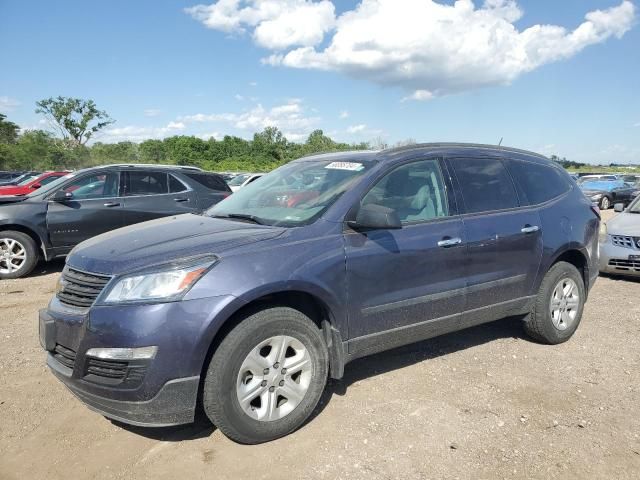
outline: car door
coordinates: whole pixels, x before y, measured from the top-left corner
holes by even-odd
[[[120,185],[120,176],[118,171],[101,171],[74,178],[60,188],[69,195],[66,201],[56,201],[52,200],[54,193],[48,197],[47,224],[50,240],[53,247],[63,249],[72,247],[89,238],[123,226],[122,203],[119,193]]]
[[[542,253],[542,235],[538,210],[534,207],[521,206],[514,182],[501,159],[497,158],[450,158],[448,162],[455,175],[460,202],[465,210],[462,218],[467,240],[468,261],[466,265],[467,283],[467,310],[472,311],[494,305],[499,306],[527,296],[536,276]]]
[[[464,308],[466,250],[464,246],[465,236],[462,222],[458,216],[440,161],[436,159],[426,159],[411,162],[397,167],[382,176],[361,200],[360,205],[376,204],[395,209],[402,223],[402,229],[355,231],[347,227],[344,234],[346,255],[347,288],[349,301],[349,338],[371,338],[384,332],[401,332],[416,324],[460,313]]]
[[[129,170],[124,172],[125,177],[124,204],[123,208],[124,224],[129,225],[177,214],[188,213],[196,210],[197,206],[191,190],[167,172],[148,170]],[[172,190],[180,191],[170,191],[169,182],[172,186]]]

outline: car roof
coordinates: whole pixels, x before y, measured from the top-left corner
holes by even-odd
[[[360,162],[363,161],[377,161],[394,160],[413,153],[418,152],[430,153],[439,151],[454,155],[459,154],[467,154],[471,151],[477,154],[488,153],[514,153],[519,155],[528,157],[528,159],[542,163],[550,163],[548,158],[534,152],[510,147],[483,144],[467,143],[444,142],[446,143],[423,143],[381,150],[348,151],[325,153],[312,155],[296,160],[296,162],[305,161],[317,161],[344,160]]]
[[[146,169],[161,170],[177,172],[207,173],[214,173],[212,172],[205,172],[200,168],[192,166],[173,165],[153,164],[110,164],[106,165],[102,165],[93,167],[90,167],[74,172],[76,175],[94,171],[98,171],[108,169],[122,170],[125,169]]]

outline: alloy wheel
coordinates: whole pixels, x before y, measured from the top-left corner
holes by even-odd
[[[15,239],[7,238],[0,238],[0,273],[7,274],[13,273],[21,269],[27,261],[27,254],[25,246]]]
[[[579,289],[574,280],[570,278],[563,278],[558,282],[551,295],[550,308],[550,312],[553,325],[559,330],[565,330],[571,326],[576,319],[580,303]]]
[[[249,352],[242,364],[238,373],[236,387],[237,399],[243,411],[252,418],[261,421],[272,421],[281,419],[290,413],[298,406],[305,396],[310,384],[312,376],[312,364],[310,356],[302,342],[290,336],[282,335],[272,337],[260,343]]]

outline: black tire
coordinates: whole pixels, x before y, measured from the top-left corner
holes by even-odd
[[[299,311],[286,307],[273,307],[249,314],[225,337],[214,353],[209,364],[204,382],[202,400],[206,415],[226,436],[237,442],[245,444],[256,444],[276,439],[292,432],[304,424],[315,408],[324,390],[328,372],[328,352],[321,330],[306,316]],[[248,354],[262,342],[279,335],[292,337],[303,344],[311,359],[311,380],[302,400],[291,412],[279,419],[268,421],[263,421],[252,418],[241,407],[236,390],[238,378],[242,364]]]
[[[586,292],[583,278],[575,266],[566,262],[558,262],[552,266],[545,276],[542,282],[531,312],[525,319],[524,326],[526,333],[534,339],[542,343],[551,344],[559,344],[569,340],[579,326],[583,312]],[[556,327],[553,322],[550,309],[553,292],[557,285],[566,278],[573,281],[577,287],[579,299],[575,317],[570,325],[563,330]]]
[[[601,200],[600,201],[600,206],[601,210],[606,210],[610,208],[611,208],[612,203],[611,199],[607,196],[603,196]]]
[[[17,231],[5,230],[7,231],[0,231],[0,279],[11,279],[20,278],[27,275],[34,269],[37,264],[39,259],[38,248],[33,239],[27,234]],[[2,257],[6,250],[6,244],[1,240],[13,240],[25,250],[26,258],[18,270],[3,273],[2,270],[8,269],[7,263],[2,261]]]

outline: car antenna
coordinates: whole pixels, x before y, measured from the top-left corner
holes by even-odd
[[[499,140],[498,146],[501,146],[503,139],[503,137],[501,137],[500,142]]]

